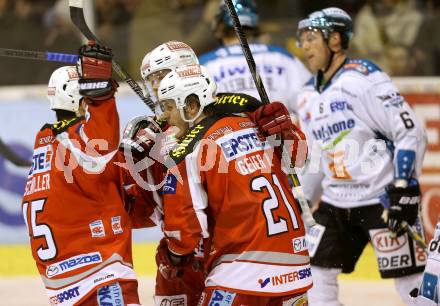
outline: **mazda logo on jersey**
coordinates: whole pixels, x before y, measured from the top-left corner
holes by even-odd
[[[99,252],[92,252],[94,253],[81,254],[53,264],[48,267],[47,266],[46,275],[50,278],[58,274],[62,274],[82,267],[96,263],[102,262],[102,258]]]

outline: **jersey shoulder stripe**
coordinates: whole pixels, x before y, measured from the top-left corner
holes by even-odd
[[[348,59],[342,68],[341,74],[345,72],[354,71],[360,73],[364,75],[368,75],[374,72],[378,71],[382,71],[376,64],[371,61],[364,59]]]
[[[197,124],[194,125],[181,139],[177,144],[175,148],[171,151],[169,157],[174,161],[176,165],[183,161],[188,154],[192,153],[195,146],[203,137],[210,127],[216,123],[220,119],[226,115],[217,115],[219,116],[214,116],[206,118]]]
[[[81,121],[85,119],[84,117],[74,117],[76,118],[62,120],[57,122],[53,124],[46,124],[42,127],[40,131],[42,131],[46,129],[51,129],[55,136],[65,131],[70,127]]]

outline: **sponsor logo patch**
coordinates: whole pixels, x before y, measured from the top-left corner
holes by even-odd
[[[232,305],[236,295],[236,293],[234,293],[223,290],[221,290],[217,289],[213,291],[208,305],[211,306],[228,306]]]
[[[296,253],[298,253],[307,250],[307,241],[305,237],[300,237],[292,240],[293,246],[293,252]]]
[[[169,41],[171,42],[167,42],[166,45],[171,51],[182,49],[191,49],[188,45],[182,42],[174,41]]]
[[[94,252],[92,253],[82,254],[68,258],[68,259],[55,263],[47,267],[46,274],[48,278],[52,278],[53,276],[62,274],[82,267],[90,265],[95,263],[102,262],[102,258],[99,252]]]
[[[318,129],[313,130],[313,134],[315,138],[315,139],[320,140],[326,141],[330,140],[332,136],[337,135],[341,132],[355,127],[355,120],[353,119],[347,119],[349,120],[340,121],[332,124],[328,124],[324,126],[322,126]]]
[[[223,154],[228,162],[251,153],[264,150],[265,146],[264,142],[260,141],[254,129],[244,129],[224,136],[216,140],[216,143],[221,147]]]
[[[266,278],[267,279],[260,279],[259,278],[258,283],[262,289],[263,288],[270,284],[270,285],[274,287],[291,283],[307,278],[311,277],[311,268],[305,268],[298,271],[294,271],[292,272],[274,276]]]
[[[176,73],[182,78],[189,77],[198,76],[202,74],[201,69],[199,65],[195,64],[191,65],[183,66],[182,68],[178,69],[176,69]]]
[[[53,150],[52,145],[47,145],[45,146],[39,147],[35,149],[33,154],[32,161],[32,166],[29,173],[29,177],[33,175],[47,172],[51,170],[51,163],[53,155]]]
[[[90,229],[92,237],[93,238],[100,237],[104,237],[105,235],[105,229],[102,220],[96,220],[89,224]]]
[[[331,112],[335,112],[340,111],[349,110],[353,111],[353,108],[351,104],[350,104],[346,101],[334,101],[330,103],[330,108]]]
[[[97,295],[98,305],[101,306],[124,306],[124,301],[123,297],[122,290],[118,282],[102,287],[97,290]]]
[[[167,175],[166,181],[163,187],[163,194],[174,194],[176,193],[177,185],[177,178],[171,173]]]
[[[205,127],[199,124],[193,128],[187,135],[185,135],[184,139],[176,145],[176,147],[172,150],[171,155],[173,157],[178,158],[185,154],[187,150],[187,148],[191,143]]]
[[[52,305],[56,305],[64,303],[64,302],[76,297],[79,296],[79,286],[76,286],[76,287],[64,291],[56,295],[49,297],[50,304]]]

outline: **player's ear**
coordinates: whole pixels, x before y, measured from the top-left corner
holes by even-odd
[[[199,110],[200,106],[200,104],[197,96],[193,95],[189,95],[191,96],[187,97],[186,104],[186,109],[188,113],[188,114],[192,116],[197,114]]]
[[[329,46],[332,51],[337,52],[341,51],[342,49],[342,48],[341,42],[342,44],[341,35],[339,32],[333,32],[330,34],[329,41]]]

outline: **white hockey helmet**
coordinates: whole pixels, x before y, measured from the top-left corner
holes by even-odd
[[[141,74],[147,93],[155,100],[157,100],[156,94],[153,89],[153,85],[148,78],[151,74],[166,70],[170,70],[168,72],[178,67],[190,64],[198,64],[199,62],[195,52],[185,43],[177,41],[170,41],[160,45],[144,56],[140,69]]]
[[[47,96],[50,102],[50,109],[55,110],[64,110],[73,112],[77,113],[79,109],[80,101],[82,97],[79,93],[79,86],[78,81],[79,77],[75,66],[64,66],[55,70],[52,74],[49,81],[48,85],[48,89]]]
[[[195,53],[190,46],[185,43],[177,41],[169,41],[160,45],[145,55],[141,65],[141,75],[144,80],[152,73],[159,71],[159,70],[168,69],[172,70],[176,68],[184,65],[195,64],[199,63],[198,59]]]
[[[158,94],[159,102],[167,100],[173,100],[176,104],[176,106],[180,113],[182,119],[187,122],[192,122],[200,116],[205,106],[212,104],[216,101],[215,97],[217,88],[216,84],[205,66],[195,64],[180,67],[167,74],[160,84]],[[191,95],[197,96],[200,104],[200,108],[198,113],[194,118],[188,119],[185,116],[184,111],[186,104],[186,98]]]

